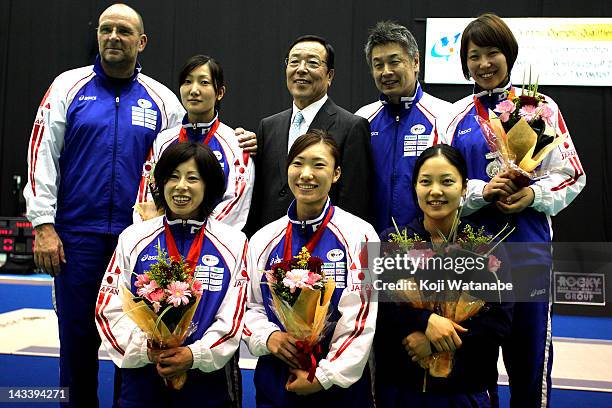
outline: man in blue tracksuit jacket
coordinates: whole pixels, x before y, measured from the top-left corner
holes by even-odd
[[[100,281],[117,242],[117,235],[132,222],[132,207],[146,156],[157,134],[164,129],[180,124],[184,111],[176,96],[162,84],[140,73],[141,68],[137,61],[137,54],[145,49],[147,41],[140,14],[124,4],[114,4],[100,15],[97,34],[99,54],[94,65],[70,70],[57,77],[43,98],[35,120],[28,151],[28,184],[24,192],[27,202],[27,215],[36,230],[35,259],[38,266],[55,276],[54,287],[60,339],[60,385],[69,388],[71,406],[97,406],[97,379],[99,338],[93,318]]]
[[[382,94],[380,100],[360,108],[355,114],[367,118],[370,123],[375,176],[374,191],[375,227],[378,233],[393,225],[392,218],[399,225],[406,225],[421,213],[412,194],[412,175],[414,164],[422,151],[433,144],[436,137],[436,125],[440,117],[446,114],[451,104],[424,93],[417,79],[419,71],[419,56],[417,43],[411,33],[404,27],[395,23],[384,21],[378,23],[371,31],[365,48],[366,60],[370,68],[376,86]]]

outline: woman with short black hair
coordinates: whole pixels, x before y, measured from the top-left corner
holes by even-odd
[[[118,405],[122,407],[161,407],[182,406],[227,407],[232,405],[232,390],[228,374],[230,359],[238,348],[242,329],[248,278],[246,260],[247,239],[243,233],[214,219],[213,210],[225,191],[224,174],[214,153],[209,147],[200,143],[177,143],[164,151],[155,168],[155,177],[160,196],[159,207],[165,211],[164,215],[130,226],[120,235],[117,247],[101,284],[96,311],[96,321],[103,345],[121,372],[121,383]],[[145,296],[137,290],[142,288],[142,276],[158,262],[159,251],[165,251],[175,262],[181,257],[189,269],[189,281],[202,288],[203,293],[192,320],[195,324],[193,332],[186,337],[183,344],[163,350],[153,349],[145,332],[129,317],[123,313],[120,294],[123,285],[135,296]],[[170,391],[162,380],[174,377],[188,372],[185,386],[178,391]]]
[[[468,24],[462,35],[460,53],[462,70],[466,78],[475,80],[473,93],[456,102],[448,126],[442,130],[443,141],[457,148],[467,158],[469,183],[464,213],[477,223],[485,225],[489,231],[497,232],[506,224],[517,227],[508,238],[508,251],[512,260],[513,277],[521,284],[514,286],[517,299],[514,309],[513,330],[510,338],[502,348],[510,382],[512,407],[535,407],[546,406],[550,397],[552,360],[550,290],[551,256],[552,224],[551,219],[571,203],[586,184],[586,177],[563,117],[556,103],[549,97],[541,94],[547,109],[547,127],[553,130],[554,138],[565,137],[564,141],[547,156],[538,168],[545,177],[530,181],[526,187],[522,185],[514,172],[504,168],[500,155],[491,151],[476,118],[489,119],[489,110],[497,111],[500,117],[499,105],[512,99],[509,95],[524,96],[528,94],[511,84],[510,75],[518,54],[518,44],[511,30],[501,18],[494,14],[487,13],[480,16]]]

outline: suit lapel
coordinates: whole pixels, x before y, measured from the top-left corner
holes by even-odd
[[[284,181],[283,185],[287,183],[286,159],[287,155],[288,135],[292,111],[292,109],[287,109],[281,116],[278,126],[278,137],[273,138],[273,142],[275,143],[273,150],[277,156],[277,161],[281,179]]]
[[[329,96],[327,100],[314,118],[310,126],[309,125],[309,130],[314,129],[319,129],[327,131],[333,126],[335,122],[336,110],[336,106]]]

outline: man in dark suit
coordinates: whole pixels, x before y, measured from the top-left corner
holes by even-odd
[[[342,156],[341,160],[342,176],[330,193],[332,203],[370,222],[370,194],[372,163],[369,122],[365,119],[354,115],[334,103],[326,94],[334,76],[334,49],[324,38],[310,35],[300,37],[291,44],[285,60],[287,87],[294,100],[292,108],[263,119],[260,123],[257,134],[256,177],[252,204],[246,229],[250,235],[265,225],[285,215],[293,197],[287,182],[286,158],[289,149],[297,137],[305,133],[310,129],[321,129],[327,131],[337,142]]]

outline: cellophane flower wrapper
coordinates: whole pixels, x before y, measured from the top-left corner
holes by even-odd
[[[324,336],[330,324],[329,319],[331,299],[335,289],[335,282],[332,278],[325,282],[323,290],[302,288],[295,302],[292,306],[274,291],[272,282],[268,282],[272,298],[273,311],[287,332],[299,342],[298,348],[300,352],[299,360],[303,369],[309,371],[309,379],[312,383],[315,368],[317,364],[315,355],[320,353],[317,346]]]
[[[500,119],[493,111],[489,110],[489,120],[484,119],[477,114],[475,118],[481,129],[486,142],[491,152],[496,153],[505,169],[513,170],[514,175],[513,181],[521,187],[528,186],[533,179],[544,177],[546,173],[536,170],[545,157],[566,139],[566,135],[556,136],[555,131],[549,125],[544,125],[541,134],[536,133],[532,126],[523,118],[518,119],[507,132]],[[542,137],[548,137],[551,141],[542,145]]]
[[[457,212],[448,238],[440,233],[444,242],[440,246],[431,248],[418,235],[408,236],[406,231],[400,231],[395,223],[396,233],[391,234],[391,242],[398,244],[403,251],[407,250],[415,258],[421,258],[420,270],[426,270],[426,260],[435,256],[450,256],[467,255],[486,259],[487,270],[498,280],[497,273],[502,263],[496,256],[490,253],[514,231],[514,227],[504,236],[500,236],[507,231],[507,224],[495,237],[486,233],[483,227],[477,229],[468,224],[459,230],[461,207]],[[429,310],[458,324],[478,314],[486,302],[471,295],[468,291],[446,289],[441,297],[439,293],[428,294],[420,289],[416,277],[399,279],[400,287],[413,289],[397,290],[398,301],[410,304],[413,308]],[[446,378],[452,372],[454,352],[435,352],[418,362],[431,376]]]
[[[197,295],[194,302],[183,308],[181,318],[174,324],[170,324],[170,329],[168,326],[145,301],[139,298],[135,298],[131,291],[124,286],[121,286],[121,296],[123,312],[132,319],[141,330],[145,333],[150,348],[157,350],[161,350],[173,348],[181,346],[187,337],[194,331],[195,327],[192,323],[193,317],[201,299],[201,295]],[[164,378],[164,381],[169,388],[176,390],[180,390],[185,384],[187,377],[187,372],[182,374],[168,378]]]
[[[414,308],[430,310],[457,323],[460,323],[476,315],[484,305],[484,301],[473,297],[464,291],[457,293],[458,301],[452,301],[440,302],[436,301],[436,296],[426,296],[418,289],[418,285],[414,284],[415,290],[405,290],[399,291],[401,300],[408,303]],[[452,371],[454,352],[434,352],[419,363],[426,368],[432,377],[440,377],[445,378],[449,376]],[[415,278],[409,278],[404,280],[415,282]],[[402,287],[411,287],[407,284]]]
[[[133,206],[133,208],[138,214],[143,222],[148,220],[164,214],[164,208],[158,209],[155,203],[150,201],[145,201],[147,202],[138,203]]]

